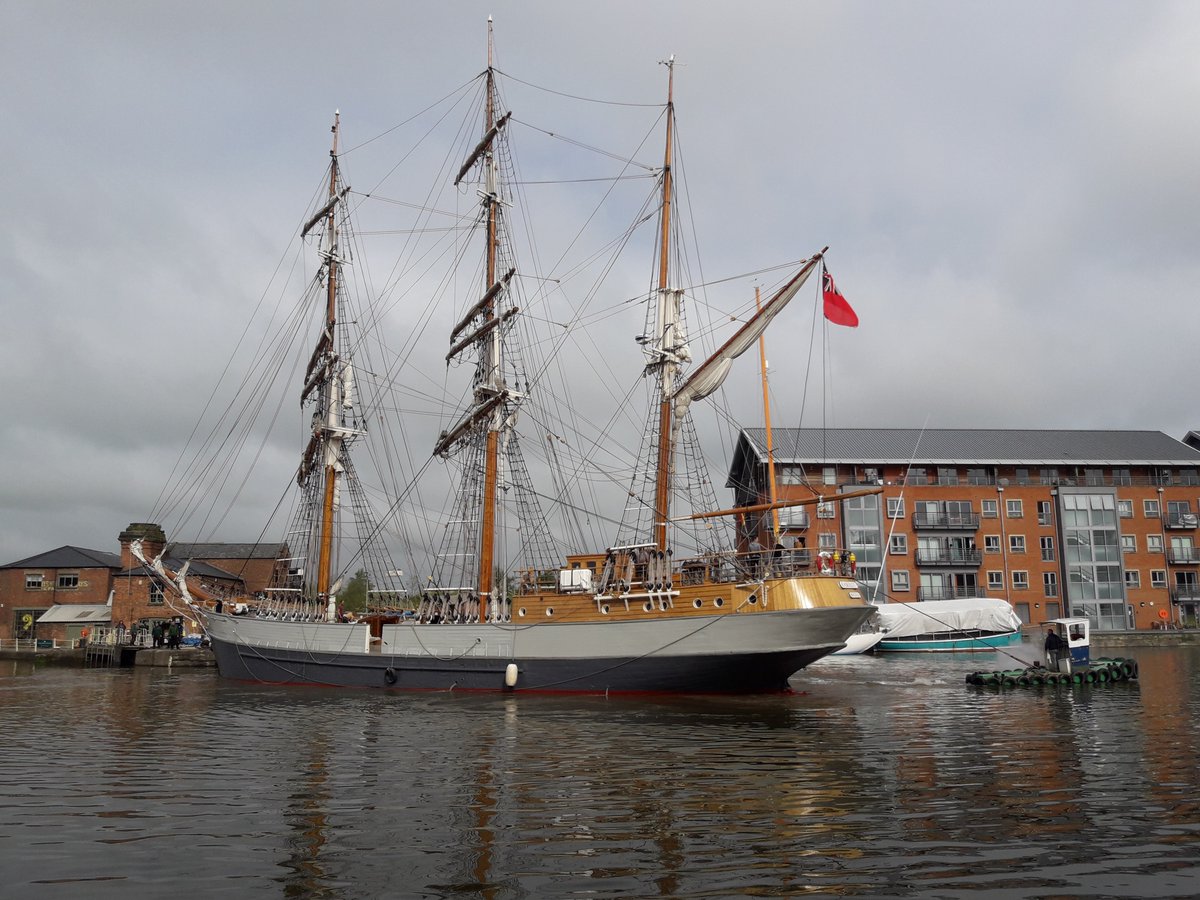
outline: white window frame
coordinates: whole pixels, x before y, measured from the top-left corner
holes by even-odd
[[[817,518],[822,519],[832,519],[835,517],[834,508],[834,503],[831,501],[823,501],[817,504]]]
[[[890,535],[889,544],[889,553],[892,555],[907,555],[908,551],[908,535],[904,533]]]
[[[1162,534],[1150,534],[1146,536],[1147,552],[1160,554],[1164,552],[1164,540]]]
[[[987,584],[989,590],[1004,590],[1004,575],[1003,571],[997,570],[987,570]]]
[[[1057,572],[1043,572],[1043,592],[1045,597],[1050,598],[1057,598],[1059,595]]]
[[[1055,561],[1055,549],[1053,537],[1043,536],[1039,540],[1042,560],[1047,562],[1051,562]]]
[[[984,535],[984,549],[985,553],[1001,553],[1000,535]]]
[[[891,589],[894,591],[911,591],[911,583],[909,571],[905,569],[893,569],[891,572]]]
[[[837,471],[836,467],[830,466],[824,466],[822,472],[822,483],[826,485],[835,485],[837,482]]]
[[[1118,516],[1121,518],[1133,518],[1133,501],[1128,499],[1118,499],[1117,502]]]
[[[25,575],[25,590],[39,591],[43,589],[45,582],[44,573],[38,572],[27,572]]]
[[[1026,540],[1025,535],[1017,534],[1009,535],[1009,544],[1010,542],[1009,552],[1015,554],[1024,554],[1026,551]]]
[[[889,497],[886,501],[886,506],[887,510],[886,517],[889,519],[903,519],[905,516],[905,505],[903,497]]]
[[[1028,590],[1029,586],[1028,571],[1024,570],[1014,570],[1012,573],[1012,586],[1014,590]]]
[[[1131,535],[1122,534],[1120,537],[1122,553],[1137,553],[1137,544],[1136,535],[1129,534]]]
[[[1044,526],[1048,526],[1053,524],[1053,509],[1051,501],[1037,501],[1037,512],[1038,524]]]
[[[832,550],[837,548],[837,535],[831,532],[820,532],[818,535],[818,550]]]
[[[1143,499],[1143,505],[1144,517],[1148,518],[1157,519],[1161,518],[1160,506],[1158,499]]]
[[[994,499],[983,499],[981,502],[981,514],[983,518],[998,518],[998,501]]]
[[[1166,570],[1150,569],[1151,587],[1165,589],[1167,585]]]
[[[79,588],[80,584],[79,572],[59,572],[56,577],[56,588],[63,590],[75,590]]]
[[[1126,588],[1141,588],[1140,575],[1140,571],[1136,570],[1126,569],[1124,574],[1125,576],[1125,584]]]
[[[1010,519],[1016,519],[1023,518],[1023,501],[1020,499],[1011,499],[1006,499],[1006,517]]]

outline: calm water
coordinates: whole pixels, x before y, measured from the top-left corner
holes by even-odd
[[[1034,688],[1000,694],[963,685],[964,672],[1003,664],[996,656],[840,658],[819,662],[795,681],[802,694],[749,698],[597,698],[444,694],[402,695],[261,687],[224,682],[210,672],[37,670],[7,661],[0,672],[0,880],[5,897],[340,897],[791,896],[800,894],[869,897],[1179,897],[1200,895],[1200,649],[1137,649],[1142,681],[1089,689]]]

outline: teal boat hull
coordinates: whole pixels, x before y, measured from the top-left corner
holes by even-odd
[[[971,637],[964,636],[958,637],[949,636],[941,638],[919,636],[909,639],[881,640],[875,647],[876,652],[955,652],[986,651],[1021,643],[1021,632],[1015,631],[1010,633]]]

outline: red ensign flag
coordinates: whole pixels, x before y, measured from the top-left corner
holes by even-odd
[[[824,317],[835,324],[851,327],[857,327],[859,323],[857,315],[837,288],[831,275],[826,268],[823,272],[823,287]]]

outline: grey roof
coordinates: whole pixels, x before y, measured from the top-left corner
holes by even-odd
[[[240,580],[240,576],[199,560],[189,560],[188,574],[223,580]],[[165,567],[176,572],[184,565],[185,560],[164,555],[162,562]],[[118,573],[118,577],[130,575],[135,576],[143,576],[147,574],[143,566],[139,565]]]
[[[841,462],[863,464],[927,464],[946,463],[992,465],[1061,465],[1200,466],[1200,450],[1158,431],[958,429],[873,429],[863,428],[813,429],[782,428],[772,430],[775,462],[809,464]],[[765,459],[765,428],[746,428],[742,433],[759,459]]]
[[[166,546],[167,555],[181,559],[276,559],[286,547],[280,543],[192,543],[172,542]]]
[[[37,624],[62,623],[72,623],[79,624],[107,622],[111,622],[111,608],[105,604],[60,604],[51,607],[37,619]]]
[[[120,569],[122,565],[120,557],[114,554],[66,545],[62,547],[4,565],[0,569],[19,568],[49,568],[64,569],[103,568]]]

